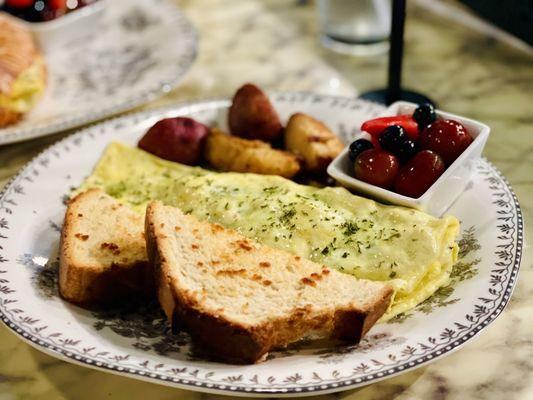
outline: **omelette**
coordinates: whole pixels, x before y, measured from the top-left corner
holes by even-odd
[[[458,246],[455,241],[460,229],[458,220],[451,216],[436,218],[420,211],[403,207],[381,205],[371,200],[354,195],[340,187],[317,188],[298,184],[281,177],[241,173],[220,173],[163,160],[139,149],[114,142],[108,146],[93,172],[77,191],[82,191],[92,187],[98,187],[139,213],[144,213],[149,200],[157,199],[202,219],[221,224],[269,246],[286,250],[294,254],[331,267],[359,278],[388,282],[395,290],[394,298],[383,320],[413,308],[449,282],[451,269],[458,256]]]

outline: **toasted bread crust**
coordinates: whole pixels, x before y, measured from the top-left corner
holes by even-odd
[[[394,290],[387,286],[383,291],[380,299],[367,309],[361,310],[354,307],[335,310],[333,315],[313,312],[312,306],[294,309],[290,316],[273,319],[259,325],[249,326],[233,322],[215,313],[204,310],[195,297],[185,290],[178,291],[172,281],[170,272],[171,266],[169,260],[165,259],[160,249],[164,247],[164,242],[167,238],[159,232],[161,224],[154,222],[154,209],[158,204],[154,202],[148,206],[145,223],[148,257],[154,268],[157,292],[160,303],[173,327],[177,324],[191,332],[194,338],[198,340],[219,358],[234,363],[249,363],[258,362],[270,349],[282,347],[300,338],[307,332],[321,329],[332,332],[332,337],[354,343],[358,343],[362,337],[387,309]]]
[[[87,198],[96,194],[104,194],[100,189],[91,189],[78,195],[71,200],[67,209],[61,235],[60,250],[59,285],[59,293],[67,301],[86,307],[93,307],[99,305],[121,302],[133,296],[139,297],[152,296],[154,292],[153,276],[150,265],[146,259],[127,264],[113,263],[109,265],[87,264],[79,262],[73,252],[72,237],[76,235],[74,231],[75,218],[77,214],[77,205]]]
[[[86,308],[91,308],[101,305],[113,304],[128,301],[132,296],[141,297],[150,297],[153,292],[149,285],[144,283],[151,280],[151,276],[145,272],[151,267],[148,262],[141,262],[128,266],[126,270],[123,265],[112,265],[110,269],[103,272],[101,271],[89,270],[82,266],[60,262],[63,277],[59,280],[64,283],[59,285],[59,292],[62,298],[70,302]]]
[[[359,343],[362,338],[386,311],[390,304],[394,292],[390,287],[383,295],[381,299],[375,303],[373,307],[363,312],[356,310],[339,310],[335,312],[334,321],[335,319],[335,327],[333,337],[342,340],[353,343]]]

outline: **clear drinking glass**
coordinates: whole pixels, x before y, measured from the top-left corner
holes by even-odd
[[[335,51],[347,54],[362,55],[373,55],[382,53],[387,51],[389,46],[388,39],[390,34],[391,16],[391,0],[317,0],[317,7],[318,19],[321,32],[321,42],[327,47]]]

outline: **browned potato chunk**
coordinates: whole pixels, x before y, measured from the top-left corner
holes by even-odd
[[[215,128],[211,130],[206,143],[206,152],[205,157],[212,166],[220,170],[238,172],[247,172],[270,175],[279,175],[288,178],[295,176],[300,170],[299,158],[290,153],[283,151],[274,149],[267,143],[257,140],[248,140],[229,135]]]
[[[296,113],[291,116],[287,125],[284,139],[285,149],[299,156],[303,159],[304,167],[305,171],[318,174],[323,174],[332,160],[343,150],[344,144],[329,128],[319,121],[303,113]]]
[[[232,134],[245,138],[262,140],[266,142],[271,142],[281,136],[282,132],[282,127],[277,113],[266,94],[256,86],[252,84],[245,84],[235,92],[233,100],[228,112],[228,124]]]

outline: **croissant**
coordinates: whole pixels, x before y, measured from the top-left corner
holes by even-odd
[[[38,49],[30,31],[13,17],[5,13],[0,12],[0,128],[4,127],[17,121],[34,106],[45,90],[46,84],[46,69],[43,57]]]

